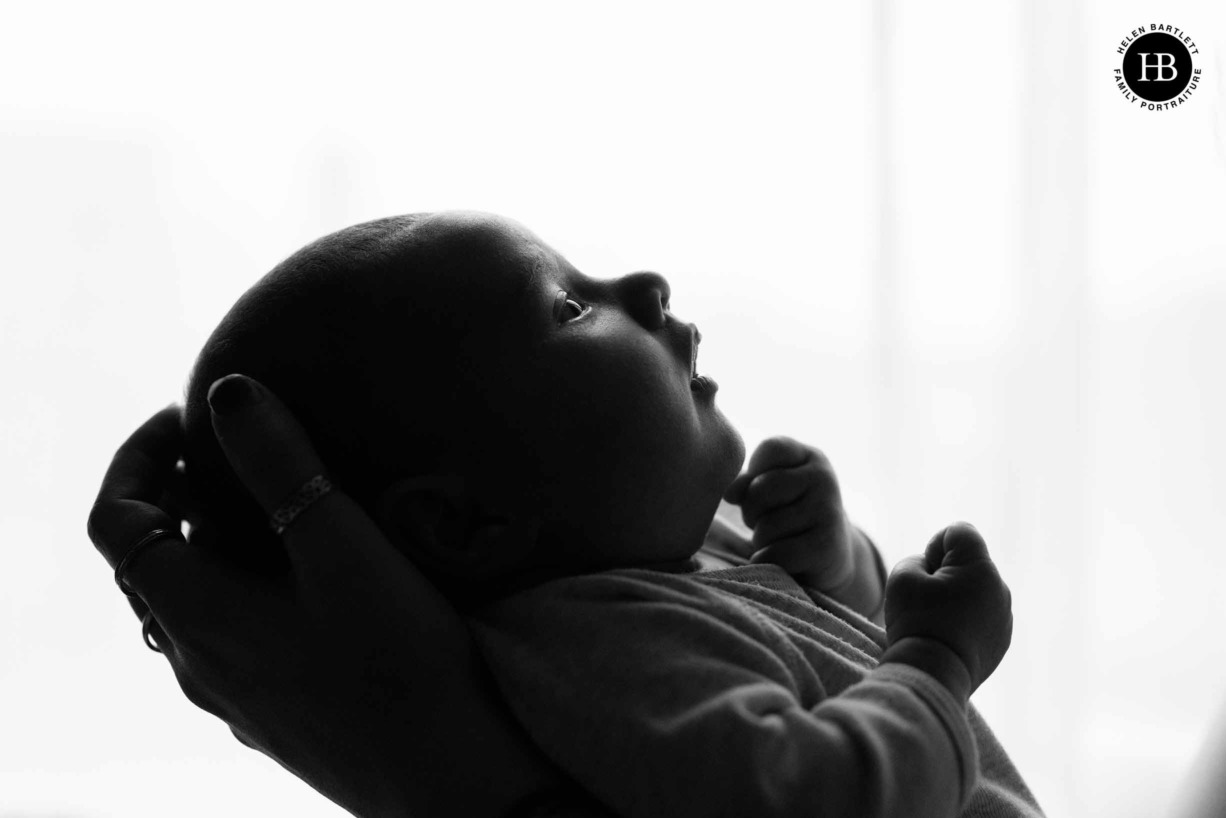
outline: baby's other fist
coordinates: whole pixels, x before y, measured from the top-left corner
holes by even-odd
[[[995,670],[1010,645],[1012,630],[1011,593],[989,556],[986,544],[976,529],[967,523],[955,523],[939,532],[930,540],[923,554],[906,558],[897,565],[887,581],[884,611],[888,643],[892,645],[907,637],[923,637],[942,643],[961,659],[969,674],[972,692]]]

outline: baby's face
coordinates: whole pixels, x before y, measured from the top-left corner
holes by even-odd
[[[745,456],[744,443],[715,404],[715,386],[691,379],[699,332],[669,311],[670,288],[662,276],[644,271],[606,280],[589,278],[518,223],[486,215],[443,214],[437,228],[460,240],[462,263],[449,280],[452,304],[476,328],[463,345],[481,396],[478,416],[487,413],[500,433],[490,436],[484,465],[501,474],[510,495],[530,494],[540,510],[542,559],[549,564],[591,568],[664,562],[689,557],[699,548],[724,490],[738,472]]]

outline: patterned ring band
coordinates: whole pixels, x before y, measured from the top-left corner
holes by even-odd
[[[136,542],[124,555],[116,566],[114,575],[117,585],[124,594],[130,597],[137,597],[136,593],[128,587],[124,579],[124,575],[137,555],[151,544],[167,537],[184,538],[180,531],[169,529],[160,528],[149,532]]]
[[[281,535],[292,522],[303,512],[318,500],[332,491],[333,485],[322,473],[310,479],[272,514],[269,521],[270,526],[276,534]]]

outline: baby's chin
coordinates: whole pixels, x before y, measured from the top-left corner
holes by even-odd
[[[744,464],[747,453],[746,445],[742,436],[736,428],[725,418],[725,423],[729,439],[729,454],[726,463],[727,476],[720,489],[721,493],[728,487],[740,472]]]

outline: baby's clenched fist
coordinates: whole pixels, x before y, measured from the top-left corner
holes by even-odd
[[[725,493],[724,499],[741,507],[744,524],[753,530],[754,563],[772,563],[781,566],[805,585],[827,592],[840,588],[852,579],[855,569],[853,549],[855,532],[844,511],[837,479],[829,461],[821,451],[780,435],[763,441],[751,456],[746,472],[737,477]]]
[[[887,581],[884,611],[888,643],[892,645],[909,637],[932,639],[950,649],[964,664],[968,673],[972,692],[995,670],[1009,647],[1012,633],[1011,593],[989,556],[985,542],[976,529],[965,523],[957,523],[942,530],[930,540],[923,554],[904,559],[895,568]]]

